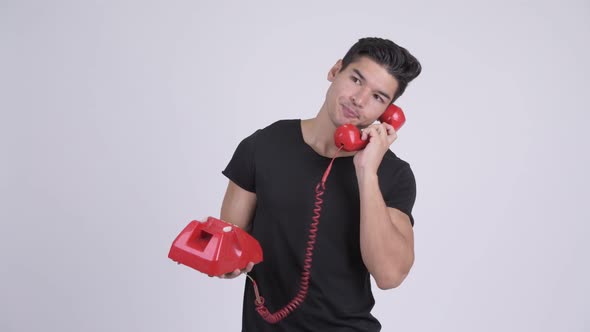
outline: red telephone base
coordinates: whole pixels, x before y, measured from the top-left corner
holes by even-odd
[[[192,268],[211,276],[218,276],[239,269],[245,268],[249,262],[258,263],[263,260],[262,250],[258,241],[245,231],[234,225],[209,216],[206,221],[192,220],[177,237],[172,244],[168,257],[174,261]]]

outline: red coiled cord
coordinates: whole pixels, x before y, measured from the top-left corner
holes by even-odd
[[[341,147],[333,158],[325,171],[320,183],[317,184],[315,189],[316,197],[313,221],[310,226],[306,251],[301,278],[300,276],[299,290],[294,298],[286,305],[275,313],[271,313],[264,305],[265,299],[260,294],[256,283],[253,278],[248,275],[246,276],[252,281],[256,298],[255,302],[256,310],[265,321],[272,324],[279,322],[287,316],[303,302],[308,292],[313,252],[317,235],[321,209],[323,202],[321,198],[325,191],[325,183],[330,172],[333,163],[338,153],[343,148]]]

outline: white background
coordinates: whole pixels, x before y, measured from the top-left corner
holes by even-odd
[[[423,63],[423,73],[398,101],[409,119],[391,148],[412,165],[418,181],[418,198],[415,206],[416,264],[400,288],[388,291],[374,290],[377,302],[374,312],[388,331],[590,331],[589,208],[589,115],[590,3],[586,1],[324,1],[283,3],[279,1],[0,1],[0,199],[0,331],[240,331],[243,279],[215,280],[167,259],[173,237],[192,219],[218,215],[227,180],[221,173],[240,140],[255,130],[282,118],[309,118],[317,114],[327,88],[326,73],[359,37],[372,36],[386,37],[409,49]]]

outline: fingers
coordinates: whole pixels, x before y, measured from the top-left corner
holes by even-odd
[[[374,124],[361,130],[361,138],[362,140],[366,140],[370,137],[375,137],[380,136],[383,130],[381,130],[378,124]]]
[[[254,264],[253,262],[249,262],[246,267],[242,270],[238,269],[236,269],[232,272],[217,276],[218,278],[223,279],[231,279],[235,278],[239,276],[243,273],[247,273],[252,271]],[[209,275],[209,277],[213,277],[213,275]]]
[[[368,127],[366,128],[361,129],[361,140],[363,140],[363,141],[368,139]]]
[[[219,278],[224,279],[231,279],[235,278],[241,274],[243,272],[239,269],[237,269],[229,273],[227,273],[223,275],[219,276]]]
[[[365,140],[371,137],[378,137],[386,139],[391,143],[397,138],[396,130],[390,125],[386,123],[381,123],[379,124],[374,124],[361,130],[361,139]]]
[[[382,123],[382,125],[385,129],[388,143],[391,145],[397,138],[397,133],[394,127],[391,125],[387,123]]]

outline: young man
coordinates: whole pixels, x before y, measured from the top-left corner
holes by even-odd
[[[392,126],[384,123],[374,123],[387,107],[403,93],[408,83],[421,73],[421,65],[408,51],[388,40],[377,38],[365,38],[358,41],[328,72],[329,87],[324,103],[315,118],[303,120],[282,120],[255,132],[240,143],[223,174],[230,180],[222,205],[220,218],[250,231],[263,247],[264,262],[220,277],[231,278],[249,271],[265,300],[265,305],[272,314],[291,302],[298,292],[308,243],[308,235],[317,201],[315,189],[338,148],[334,143],[333,135],[337,127],[344,124],[352,124],[362,128],[362,140],[370,140],[365,149],[357,152],[339,152],[325,185],[317,235],[313,252],[309,285],[302,303],[280,322],[269,325],[256,311],[254,290],[250,281],[246,280],[243,310],[243,331],[379,331],[382,325],[369,313],[374,305],[370,277],[374,278],[379,289],[389,289],[400,285],[408,273],[414,261],[413,220],[411,213],[415,198],[415,179],[409,165],[388,149],[398,136]]]

